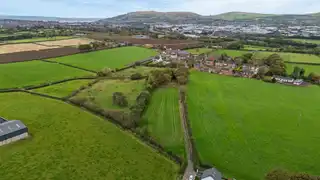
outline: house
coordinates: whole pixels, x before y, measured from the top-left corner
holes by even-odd
[[[0,123],[0,146],[8,144],[19,140],[24,139],[28,137],[28,129],[21,121],[17,120],[7,121],[6,120],[2,123]],[[4,120],[3,118],[2,120]]]
[[[212,56],[208,58],[205,62],[205,64],[209,66],[213,66],[216,58]]]
[[[209,169],[208,169],[204,171],[203,172],[200,179],[203,180],[222,180],[222,175],[217,169],[213,168]]]

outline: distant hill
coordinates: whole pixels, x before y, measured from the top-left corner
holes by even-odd
[[[98,18],[67,18],[55,17],[51,17],[33,16],[18,16],[4,15],[0,15],[0,19],[5,19],[20,20],[37,21],[52,21],[69,22],[93,22],[99,20]]]
[[[266,14],[254,13],[238,12],[227,12],[229,13],[225,13],[217,15],[211,16],[211,17],[215,19],[230,20],[237,20],[250,19],[254,19],[264,17],[268,17],[277,16],[273,14]]]
[[[169,22],[173,23],[178,22],[185,22],[189,21],[196,20],[202,17],[201,15],[195,13],[189,12],[166,12],[146,11],[140,11],[136,12],[133,12],[106,19],[100,20],[100,22],[110,22],[114,23],[119,22],[124,22],[128,23],[133,22],[144,22],[148,23],[157,22]]]

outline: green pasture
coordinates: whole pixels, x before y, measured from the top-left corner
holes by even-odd
[[[95,74],[69,67],[57,64],[44,62],[40,61],[31,61],[27,62],[23,62],[6,64],[0,64],[0,88],[8,88],[21,87],[29,85],[38,85],[43,83],[61,80],[69,78],[77,77],[90,76],[94,76]]]
[[[29,39],[25,39],[15,40],[8,41],[8,43],[22,43],[35,42],[50,41],[60,40],[69,39],[73,37],[71,36],[58,36],[50,38],[42,37],[37,37]]]
[[[235,57],[239,57],[246,53],[253,53],[255,58],[263,58],[276,53],[277,54],[278,54],[285,60],[283,61],[298,62],[303,62],[316,63],[320,63],[320,57],[315,55],[307,54],[290,53],[280,52],[258,52],[248,51],[230,50],[223,49],[213,52],[213,54],[220,55],[224,53],[225,53],[230,56]]]
[[[0,147],[0,171],[6,173],[1,173],[1,179],[8,180],[60,179],[77,180],[81,179],[110,180],[116,179],[123,180],[135,179],[140,180],[147,180],[151,179],[156,180],[173,180],[177,178],[178,166],[153,150],[128,133],[121,130],[112,124],[79,108],[73,106],[62,102],[22,93],[6,93],[0,95],[0,116],[9,119],[18,119],[24,122],[29,129],[30,138]]]
[[[316,44],[320,45],[320,40],[308,39],[298,39],[292,38],[287,40],[297,41],[295,42],[309,43]]]
[[[87,84],[93,80],[72,80],[74,81],[70,81],[62,83],[49,86],[37,89],[31,90],[38,93],[46,94],[52,96],[59,97],[61,98],[73,94],[71,93],[83,86],[89,85]]]
[[[185,157],[184,138],[183,133],[179,111],[179,91],[175,88],[161,88],[156,90],[152,93],[152,97],[147,109],[143,116],[142,121],[142,126],[144,127],[146,126],[149,133],[151,137],[152,137],[158,142],[163,145],[165,149],[174,153],[178,155],[183,158]]]
[[[320,117],[320,89],[318,86],[302,87],[296,87],[266,83],[261,81],[243,78],[238,78],[215,75],[201,72],[192,72],[187,87],[187,98],[189,117],[191,124],[192,132],[200,158],[203,163],[212,165],[219,169],[227,177],[232,177],[241,180],[252,180],[263,179],[266,173],[276,168],[285,169],[292,172],[304,172],[316,175],[320,175],[320,165],[319,167],[320,156],[319,152],[320,146],[320,134],[316,133],[320,127],[319,117]]]
[[[149,75],[150,72],[154,70],[160,69],[162,68],[150,67],[142,66],[138,66],[134,68],[131,68],[121,71],[116,72],[112,74],[112,76],[119,77],[121,77],[130,78],[132,74],[139,73],[143,76],[145,76]]]
[[[187,50],[189,53],[194,54],[200,54],[207,53],[212,51],[212,49],[208,48],[194,48],[196,49],[191,49]]]
[[[302,68],[306,69],[305,70],[305,76],[309,75],[309,73],[313,72],[317,74],[320,74],[320,65],[312,65],[296,64],[286,63],[286,69],[288,74],[291,74],[292,73],[295,66]]]
[[[121,68],[134,62],[134,61],[143,60],[148,58],[157,54],[155,50],[138,47],[132,46],[130,47],[124,47],[98,51],[80,54],[62,57],[51,59],[52,61],[56,61],[76,66],[93,70],[101,70],[106,67],[111,68]]]
[[[123,108],[113,104],[113,93],[116,92],[122,92],[126,97],[129,105],[127,106],[129,107],[134,104],[136,99],[140,93],[141,92],[142,92],[145,87],[145,80],[139,80],[135,81],[127,80],[103,80],[93,85],[92,87],[81,92],[75,97],[72,98],[75,99],[85,99],[103,108],[108,109],[123,109]]]

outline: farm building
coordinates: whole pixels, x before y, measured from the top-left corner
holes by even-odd
[[[292,78],[288,77],[277,76],[273,76],[273,77],[276,81],[277,82],[283,84],[295,85],[297,86],[306,85],[306,84],[302,79],[298,79],[296,80]]]
[[[2,123],[0,123],[0,146],[14,142],[19,140],[24,139],[28,137],[28,129],[22,122],[18,120],[6,121],[5,119],[1,118]],[[3,120],[5,121],[2,121]]]
[[[203,172],[201,176],[201,180],[222,180],[222,175],[217,169],[213,168],[209,169],[208,169],[204,171]]]

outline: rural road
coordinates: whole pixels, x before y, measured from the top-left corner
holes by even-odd
[[[187,119],[185,116],[185,110],[180,98],[179,102],[180,110],[180,116],[183,129],[184,132],[185,148],[187,154],[188,164],[186,169],[184,173],[183,180],[189,180],[189,178],[192,174],[194,180],[196,173],[194,170],[192,159],[192,144],[189,138],[189,134],[187,124]]]

